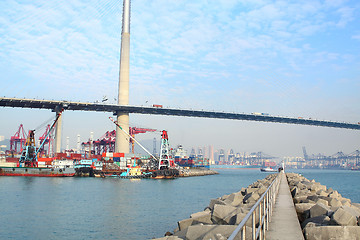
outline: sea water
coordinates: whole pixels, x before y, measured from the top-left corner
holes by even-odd
[[[209,203],[211,199],[239,191],[242,187],[246,187],[257,180],[265,178],[268,173],[261,172],[257,169],[219,169],[219,175],[183,178],[168,180],[155,180],[147,179],[135,180],[112,178],[48,178],[26,177],[0,177],[0,233],[1,239],[150,239],[154,237],[163,237],[165,232],[175,230],[177,221],[190,217],[191,213],[202,211]],[[360,188],[357,184],[360,172],[356,171],[334,170],[293,170],[308,178],[339,191],[345,197],[349,198],[354,202],[360,202]]]

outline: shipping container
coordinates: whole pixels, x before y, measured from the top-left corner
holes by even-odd
[[[125,154],[123,153],[113,153],[113,157],[125,157]]]
[[[67,154],[65,153],[55,153],[55,157],[56,159],[60,159],[67,158]]]
[[[13,157],[7,157],[6,160],[6,162],[10,162],[14,163],[19,162],[19,158]]]

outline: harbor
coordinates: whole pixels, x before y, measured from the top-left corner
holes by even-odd
[[[2,199],[2,203],[7,208],[1,208],[0,233],[4,238],[20,239],[29,236],[39,236],[39,238],[62,238],[73,239],[86,238],[127,239],[143,239],[162,238],[166,232],[172,232],[178,227],[176,222],[189,218],[192,213],[201,212],[214,199],[237,192],[260,179],[264,179],[268,174],[252,169],[218,169],[219,174],[199,177],[154,181],[150,179],[139,180],[112,178],[51,178],[17,177],[0,177],[0,194],[8,197]],[[353,187],[353,183],[359,177],[357,171],[343,170],[306,170],[296,170],[308,179],[314,179],[321,184],[338,191],[342,196],[351,199],[355,204],[360,202],[360,190]],[[20,227],[17,223],[22,219],[25,211],[29,220],[36,223],[37,227],[24,226]],[[49,219],[51,213],[54,224],[48,225],[45,219]],[[333,180],[342,178],[341,182]],[[24,204],[24,195],[27,199]],[[91,213],[88,212],[91,206]]]
[[[360,5],[354,1],[191,1],[71,0],[62,2],[35,0],[31,1],[5,1],[0,8],[1,41],[0,70],[2,74],[0,105],[0,239],[99,239],[133,240],[144,239],[175,240],[277,240],[281,239],[318,240],[324,239],[360,240],[360,189],[357,185],[360,172],[359,132],[360,128],[359,93],[359,20]]]

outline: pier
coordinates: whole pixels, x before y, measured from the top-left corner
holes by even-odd
[[[269,229],[266,239],[275,240],[284,239],[284,235],[289,240],[297,240],[304,239],[296,212],[285,173],[280,173],[281,180],[275,206],[273,211],[273,215],[271,221],[269,225]]]
[[[165,240],[176,239],[184,239],[188,240],[197,239],[260,239],[279,240],[283,239],[296,240],[337,239],[359,239],[360,233],[360,204],[351,202],[351,200],[343,197],[336,191],[312,180],[311,181],[300,175],[281,171],[280,173],[270,174],[265,179],[259,180],[238,192],[223,196],[216,199],[212,199],[204,211],[191,214],[190,218],[179,221],[178,227],[173,233],[167,232],[165,237],[159,239]]]

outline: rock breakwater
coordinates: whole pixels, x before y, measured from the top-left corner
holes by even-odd
[[[232,233],[261,196],[265,193],[266,190],[277,176],[277,174],[271,174],[264,179],[258,180],[246,188],[241,188],[240,191],[219,197],[211,200],[208,206],[203,211],[191,214],[189,218],[179,221],[177,229],[175,229],[173,233],[167,232],[165,237],[157,239],[159,240],[166,240],[184,239],[188,240],[199,239],[227,239]],[[251,232],[251,221],[248,221],[246,231],[247,238],[250,238]],[[258,216],[256,220],[256,226],[259,222]]]
[[[340,193],[332,188],[328,188],[324,185],[322,185],[314,180],[309,180],[299,174],[291,173],[286,174],[296,211],[306,240],[325,239],[360,239],[360,203],[352,203],[350,199],[342,197]]]
[[[193,168],[191,169],[185,169],[181,170],[180,175],[182,177],[202,176],[208,175],[212,175],[219,174],[218,172],[213,170],[200,168]]]

